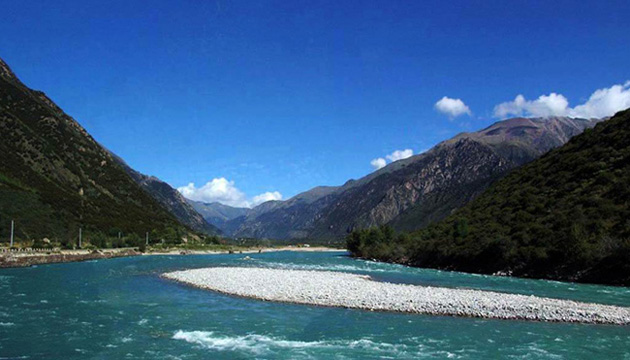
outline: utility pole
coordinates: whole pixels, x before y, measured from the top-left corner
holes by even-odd
[[[11,226],[10,243],[10,247],[13,247],[14,241],[14,220],[12,220],[11,222]]]
[[[121,232],[118,232],[118,239],[121,239]]]
[[[79,231],[79,248],[81,248],[82,244],[82,229],[84,210],[84,192],[83,187],[80,187],[79,192],[80,197],[81,201],[80,202],[80,207],[79,226],[80,224]]]
[[[150,233],[146,232],[146,245],[150,244],[149,243],[149,234]]]

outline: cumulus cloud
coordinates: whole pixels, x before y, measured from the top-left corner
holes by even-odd
[[[413,149],[406,149],[404,150],[397,150],[387,155],[383,159],[382,157],[373,159],[370,163],[374,170],[378,170],[386,166],[388,162],[392,162],[404,159],[413,156]]]
[[[525,114],[536,117],[553,116],[562,116],[566,115],[568,104],[568,100],[563,95],[555,93],[551,93],[548,95],[541,95],[538,99],[530,101],[525,99],[523,95],[518,94],[513,101],[502,103],[494,107],[494,113],[495,117],[505,117],[511,115],[519,116]]]
[[[282,200],[283,197],[281,193],[277,191],[273,191],[275,192],[266,192],[262,194],[253,197],[251,203],[252,206],[256,206],[263,203],[267,201],[276,200]]]
[[[551,93],[548,95],[543,95],[534,100],[526,100],[523,95],[519,95],[512,101],[501,103],[494,107],[494,116],[498,118],[504,118],[510,116],[525,116],[534,117],[557,116],[566,116],[584,118],[600,118],[613,115],[616,112],[630,107],[630,80],[623,85],[619,84],[610,87],[596,90],[585,103],[576,106],[571,108],[566,97],[561,94]]]
[[[397,150],[392,153],[388,155],[386,155],[386,158],[392,162],[407,158],[412,156],[413,154],[413,150],[411,149],[407,149],[403,150]]]
[[[176,189],[185,197],[192,200],[205,202],[209,203],[214,202],[218,202],[227,205],[237,207],[250,207],[255,206],[267,200],[282,200],[282,195],[278,192],[268,192],[255,196],[250,201],[243,192],[236,187],[234,181],[230,181],[223,177],[219,178],[215,178],[200,187],[196,187],[194,183],[190,183],[185,186]]]
[[[376,158],[372,160],[371,159],[370,165],[376,170],[380,169],[386,166],[386,160],[383,158]]]
[[[220,202],[220,203],[232,206],[243,206],[246,202],[246,195],[235,186],[234,181],[230,181],[222,177],[213,179],[202,186],[197,188],[194,183],[190,183],[186,186],[176,189],[185,197],[195,201],[212,202]]]
[[[588,118],[599,118],[613,115],[618,111],[630,108],[630,81],[627,81],[624,85],[618,84],[611,87],[597,90],[589,97],[588,101],[571,109],[570,116]]]
[[[469,107],[460,99],[455,99],[444,96],[443,98],[436,102],[434,106],[436,110],[446,115],[452,119],[459,116],[466,114],[470,116],[472,114]]]

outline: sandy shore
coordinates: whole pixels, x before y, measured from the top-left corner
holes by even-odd
[[[194,286],[227,294],[271,301],[372,310],[473,317],[601,324],[630,325],[630,308],[577,302],[573,301],[485,291],[395,284],[373,281],[368,276],[337,272],[319,271],[285,270],[263,268],[217,267],[164,273],[164,277]]]

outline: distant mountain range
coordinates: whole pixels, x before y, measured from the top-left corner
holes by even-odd
[[[76,238],[80,225],[84,230],[84,234],[105,233],[135,233],[141,236],[148,232],[169,230],[184,235],[189,229],[210,232],[217,230],[203,220],[183,199],[173,188],[155,178],[150,178],[136,172],[93,139],[81,125],[65,113],[41,91],[31,90],[19,80],[4,61],[0,60],[0,132],[2,136],[0,143],[0,237],[5,240],[8,236],[10,220],[16,220],[16,236],[21,239],[33,239],[46,237],[66,242]]]
[[[594,125],[601,120],[558,117],[528,119],[516,118],[498,122],[480,131],[460,134],[437,145],[427,152],[395,162],[358,180],[351,180],[340,186],[320,186],[297,195],[287,201],[268,201],[252,209],[230,207],[216,203],[209,204],[185,200],[174,188],[156,178],[139,173],[99,144],[74,120],[53,103],[44,93],[32,90],[22,84],[8,66],[0,59],[0,128],[3,137],[0,143],[0,236],[6,236],[8,219],[18,219],[20,235],[25,238],[50,237],[68,238],[81,224],[96,231],[115,231],[143,233],[153,229],[178,228],[211,234],[220,233],[237,238],[263,238],[302,241],[306,239],[339,240],[355,229],[388,224],[399,230],[414,230],[444,218],[476,197],[492,183],[513,169],[531,161]]]
[[[481,273],[499,273],[527,277],[612,284],[629,286],[630,280],[630,108],[573,138],[566,144],[515,170],[491,186],[478,197],[441,222],[434,223],[415,233],[396,236],[387,228],[356,231],[350,237],[348,248],[357,256],[418,266]]]
[[[358,180],[351,180],[339,187],[317,187],[285,201],[273,201],[262,204],[250,210],[242,209],[233,216],[205,216],[207,220],[220,228],[228,235],[236,237],[245,237],[279,239],[341,239],[353,229],[388,224],[400,230],[414,230],[445,217],[477,196],[493,182],[511,170],[537,158],[551,149],[563,145],[572,137],[595,125],[599,119],[578,119],[563,117],[543,118],[516,118],[500,121],[480,131],[460,134],[439,144],[427,152],[395,162]],[[216,204],[209,204],[209,208],[217,208]],[[202,214],[206,214],[200,207],[196,207]]]
[[[227,224],[229,221],[237,218],[246,216],[252,209],[247,208],[233,207],[216,202],[211,203],[207,203],[190,200],[188,200],[189,203],[205,220],[225,233],[231,233],[230,229]]]

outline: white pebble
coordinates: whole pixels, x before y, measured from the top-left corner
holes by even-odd
[[[491,318],[630,325],[630,308],[539,297],[477,290],[407,285],[373,281],[368,276],[338,272],[270,269],[266,268],[217,267],[165,273],[164,277],[202,288],[228,294],[264,300],[326,306],[429,314]]]

